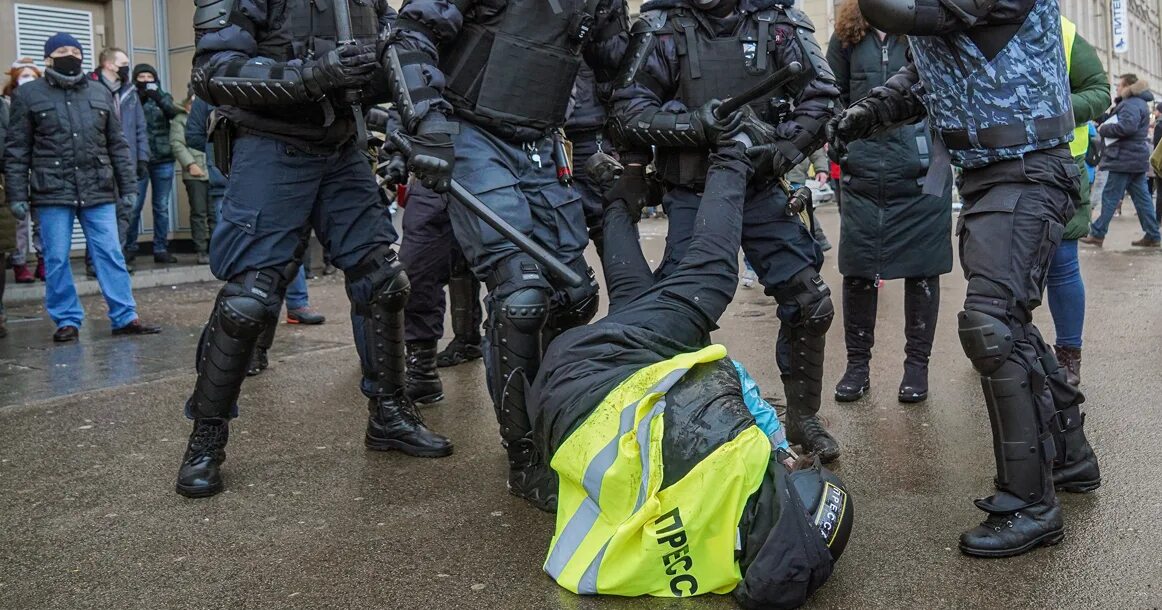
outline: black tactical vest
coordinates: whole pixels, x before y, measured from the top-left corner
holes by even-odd
[[[691,111],[713,99],[725,99],[743,91],[777,71],[771,56],[775,43],[772,29],[777,11],[771,10],[743,14],[734,34],[716,36],[690,11],[679,9],[670,13],[664,30],[674,36],[680,63],[677,98]],[[655,165],[663,179],[674,184],[698,186],[704,181],[708,167],[708,150],[686,151],[676,149],[659,149]],[[762,119],[773,122],[778,121],[770,100],[782,97],[777,91],[771,98],[754,102],[751,106]]]
[[[510,0],[500,11],[482,19],[480,10],[470,8],[460,35],[441,49],[440,67],[447,80],[444,94],[458,114],[505,138],[531,141],[564,123],[573,83],[582,60],[581,51],[593,23],[597,0]]]
[[[294,59],[307,60],[320,57],[336,47],[337,30],[333,5],[336,1],[348,2],[353,37],[360,42],[373,42],[378,35],[379,19],[374,0],[286,0],[281,6],[271,3],[272,15],[270,32],[260,40],[258,55],[280,61],[289,61]]]

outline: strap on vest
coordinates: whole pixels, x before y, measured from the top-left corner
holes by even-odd
[[[755,19],[758,24],[758,38],[756,52],[756,69],[761,72],[765,72],[767,68],[768,58],[770,51],[768,47],[769,43],[769,34],[771,26],[774,20],[774,15],[773,11],[767,10],[759,12],[755,15]]]
[[[680,23],[683,31],[686,42],[688,57],[687,65],[689,66],[691,78],[696,79],[701,78],[700,59],[696,34],[696,23],[690,20],[683,19]]]
[[[976,138],[966,129],[941,130],[941,137],[949,150],[970,150],[978,148],[999,149],[1019,146],[1029,143],[1025,124],[1009,124],[981,129],[975,133]],[[1074,129],[1072,113],[1066,113],[1055,117],[1034,119],[1034,128],[1037,140],[1043,141],[1063,137]]]

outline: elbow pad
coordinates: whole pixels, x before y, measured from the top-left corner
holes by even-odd
[[[636,120],[626,121],[619,118],[614,123],[620,142],[630,146],[641,147],[655,146],[671,148],[701,148],[707,144],[701,122],[690,112],[679,113],[648,109],[641,114]]]
[[[303,80],[303,67],[274,63],[263,63],[252,60],[244,63],[237,62],[227,65],[223,74],[210,76],[202,68],[195,68],[191,75],[192,85],[196,93],[215,105],[245,108],[290,105],[316,101],[322,98],[321,92],[311,92]]]

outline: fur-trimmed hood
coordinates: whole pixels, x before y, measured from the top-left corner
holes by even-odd
[[[1151,102],[1154,96],[1150,92],[1150,87],[1148,81],[1141,79],[1123,89],[1122,97],[1141,97]]]

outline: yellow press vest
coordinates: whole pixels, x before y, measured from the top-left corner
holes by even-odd
[[[1088,122],[1076,127],[1073,140],[1070,144],[1071,156],[1076,157],[1083,156],[1088,152],[1089,140]],[[1076,25],[1062,15],[1061,19],[1067,71],[1071,68],[1071,60],[1073,45],[1076,38]]]
[[[663,490],[662,445],[666,394],[693,366],[726,358],[726,349],[719,344],[643,368],[618,385],[557,450],[550,463],[560,480],[555,534],[543,569],[563,587],[575,593],[680,597],[706,593],[729,593],[742,578],[735,556],[739,522],[748,499],[760,486],[773,449],[768,438],[757,426],[751,426],[707,456],[682,479]]]

